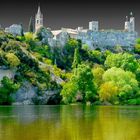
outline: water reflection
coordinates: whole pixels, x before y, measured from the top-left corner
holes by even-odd
[[[4,107],[0,107],[0,140],[140,140],[140,107],[130,107],[125,106],[119,107],[104,106],[100,107],[94,106],[76,105],[78,106],[18,106]]]

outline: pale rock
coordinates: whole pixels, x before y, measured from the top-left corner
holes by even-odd
[[[9,27],[5,28],[5,32],[6,32],[10,33],[14,35],[18,35],[21,36],[22,34],[22,26],[17,24],[14,24]]]

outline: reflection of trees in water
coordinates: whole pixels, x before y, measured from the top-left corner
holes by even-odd
[[[5,117],[9,117],[13,115],[12,112],[13,108],[10,106],[0,106],[0,118]]]
[[[133,140],[137,140],[139,139],[140,123],[140,110],[137,110],[136,112],[135,108],[127,107],[120,107],[104,106],[106,107],[101,107],[99,110],[99,116],[94,123],[94,131],[93,129],[94,134],[93,137],[98,137],[98,140]],[[99,128],[97,131],[97,127]],[[128,112],[130,113],[127,113]]]
[[[0,109],[0,140],[29,140],[87,140],[139,140],[140,122],[140,109],[137,107],[113,107],[109,106],[101,107],[89,106],[81,105],[77,106],[74,105],[72,106],[19,106],[6,109]],[[5,120],[2,116],[9,116]],[[9,117],[13,115],[15,117]]]
[[[55,118],[55,120],[58,120],[60,115],[60,106],[45,106],[41,105],[43,106],[16,106],[13,110],[13,115],[14,113],[17,117],[20,124],[21,123],[26,124],[31,123],[38,120],[43,119],[47,121],[51,119]]]
[[[67,138],[71,140],[91,140],[93,137],[92,131],[93,127],[92,123],[96,118],[96,116],[98,112],[96,112],[96,108],[92,106],[88,106],[82,105],[84,106],[68,106],[67,109],[63,108],[62,115],[62,122],[64,134],[63,133],[63,137],[66,133],[67,134]]]

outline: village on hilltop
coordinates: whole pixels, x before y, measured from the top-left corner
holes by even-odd
[[[49,28],[47,28],[48,32],[50,32],[50,33],[47,37],[48,44],[53,47],[54,46],[64,46],[70,36],[70,38],[79,39],[81,40],[83,44],[87,44],[90,48],[90,49],[94,49],[98,48],[102,50],[112,47],[117,46],[121,46],[127,49],[127,50],[131,50],[133,47],[135,43],[136,38],[138,37],[138,33],[135,30],[135,16],[134,18],[132,11],[129,16],[130,17],[126,16],[126,20],[124,24],[124,29],[120,30],[100,30],[99,23],[98,21],[93,21],[89,22],[89,28],[87,29],[82,28],[84,27],[77,27],[76,29],[66,28],[62,28],[59,30],[52,30]],[[44,26],[43,21],[43,15],[41,12],[40,6],[38,6],[38,10],[36,15],[35,18],[35,27],[34,29],[35,33]],[[11,33],[15,35],[21,35],[22,26],[17,24],[14,24],[7,28],[5,28],[5,31]]]

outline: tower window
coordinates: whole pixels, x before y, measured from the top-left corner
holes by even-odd
[[[37,24],[39,24],[39,20],[37,20]]]

